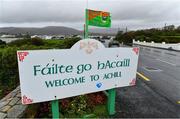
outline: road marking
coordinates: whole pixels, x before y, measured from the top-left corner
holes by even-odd
[[[150,79],[138,72],[137,71],[137,75],[138,75],[142,78],[147,81],[150,81]]]
[[[148,59],[151,58],[151,59],[156,59],[156,57],[153,57],[147,54],[141,53],[140,56],[145,56],[145,58],[148,58]],[[144,57],[143,57],[144,58]],[[149,58],[148,57],[149,57]]]
[[[178,104],[180,104],[180,101],[177,101]]]
[[[172,63],[159,59],[155,59],[157,60],[171,65],[175,66],[177,65]]]
[[[154,68],[150,69],[147,69],[152,67],[143,67],[143,69],[147,70],[149,72],[163,72],[161,71],[163,70]]]

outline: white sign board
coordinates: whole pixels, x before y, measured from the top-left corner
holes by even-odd
[[[35,50],[17,51],[19,70],[22,101],[23,104],[28,104],[40,102],[48,101],[70,97],[79,95],[84,94],[106,90],[114,88],[135,85],[136,75],[138,60],[138,56],[139,48],[104,48],[104,45],[98,41],[90,39],[78,41],[71,49],[55,50]]]

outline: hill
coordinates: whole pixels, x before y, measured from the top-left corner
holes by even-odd
[[[72,28],[61,26],[48,26],[46,27],[39,28],[31,27],[4,27],[0,28],[0,33],[15,34],[20,34],[18,33],[24,34],[29,33],[31,35],[83,35],[83,31],[82,31]],[[91,35],[115,35],[117,33],[118,29],[114,28],[90,28],[89,31]],[[123,28],[122,30],[124,31]]]
[[[59,26],[47,26],[49,27],[38,28],[22,27],[8,27],[0,28],[0,33],[16,34],[22,33],[21,34],[29,33],[31,35],[61,35],[59,34],[63,35],[76,34],[81,34],[81,31],[71,28],[67,27]]]
[[[99,34],[104,35],[116,35],[119,29],[120,30],[124,32],[125,32],[125,29],[111,28],[90,28],[89,30],[90,34],[97,35]]]

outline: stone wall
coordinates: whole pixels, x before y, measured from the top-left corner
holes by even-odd
[[[18,86],[17,88],[7,95],[2,99],[0,101],[0,119],[7,118],[17,118],[22,117],[27,107],[27,105],[22,105],[21,100],[20,87]]]

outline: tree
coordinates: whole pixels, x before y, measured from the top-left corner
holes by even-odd
[[[176,29],[176,31],[180,33],[180,27],[179,25]]]
[[[123,31],[118,31],[116,35],[115,40],[120,42],[121,44],[122,40],[122,37]]]
[[[36,37],[31,39],[31,44],[36,46],[40,46],[44,44],[43,40],[40,38]]]
[[[6,42],[1,40],[0,38],[0,45],[6,45]]]
[[[124,33],[121,31],[119,32],[118,32],[115,38],[115,40],[119,41],[119,42],[124,44],[127,45],[132,45],[132,41],[135,37],[134,32],[130,31],[132,32],[128,32]]]
[[[168,25],[170,26],[166,26],[165,25],[164,30],[170,31],[175,30],[175,26],[173,25]]]

